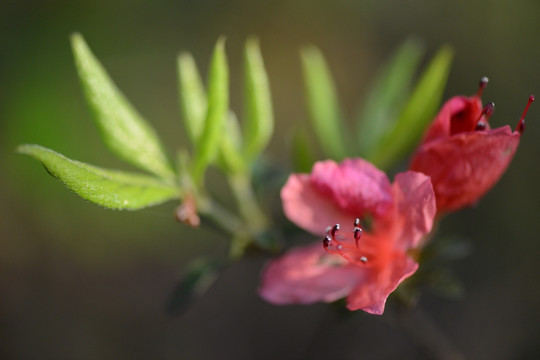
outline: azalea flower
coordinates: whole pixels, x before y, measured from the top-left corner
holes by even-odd
[[[482,77],[478,93],[471,97],[457,96],[452,98],[445,103],[427,131],[421,144],[413,157],[410,167],[412,171],[418,171],[430,176],[436,196],[438,212],[454,211],[475,203],[492,188],[508,167],[516,151],[525,127],[524,119],[527,111],[534,98],[532,94],[514,132],[508,125],[491,130],[488,120],[494,110],[494,103],[489,103],[482,109],[481,94],[489,79]]]
[[[408,252],[419,245],[424,235],[431,230],[436,210],[434,193],[429,178],[421,173],[409,171],[397,175],[392,185],[384,173],[368,162],[361,159],[348,159],[339,164],[329,160],[314,164],[311,174],[292,174],[281,191],[284,213],[296,225],[324,239],[314,244],[293,249],[280,258],[270,262],[263,272],[260,295],[273,304],[311,303],[320,301],[331,302],[346,296],[348,310],[360,309],[373,314],[383,314],[386,298],[404,280],[417,270],[418,265]]]

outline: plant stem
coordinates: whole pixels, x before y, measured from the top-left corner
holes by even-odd
[[[240,219],[229,211],[214,201],[207,197],[200,196],[198,202],[198,209],[200,213],[205,215],[211,218],[226,231],[232,234],[236,234],[242,232],[243,226],[241,219]]]
[[[231,174],[228,178],[229,184],[236,199],[239,211],[241,216],[245,222],[249,236],[247,237],[242,234],[238,234],[233,240],[233,244],[231,244],[231,256],[238,257],[242,255],[245,248],[254,238],[256,240],[258,235],[264,232],[268,229],[269,221],[258,205],[255,195],[253,191],[250,177],[248,173],[244,172]]]
[[[246,222],[250,232],[257,233],[266,230],[268,225],[268,221],[258,204],[252,188],[250,179],[248,174],[243,173],[239,173],[229,176],[228,180],[238,205],[239,211],[242,217]]]

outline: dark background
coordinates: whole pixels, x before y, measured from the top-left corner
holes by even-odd
[[[335,76],[345,111],[353,115],[369,87],[378,67],[407,36],[414,35],[423,41],[429,58],[444,42],[453,45],[456,54],[445,96],[475,93],[478,79],[485,74],[491,81],[484,94],[484,101],[494,100],[497,106],[492,125],[516,124],[530,93],[540,94],[539,2],[534,0],[504,1],[346,1],[285,0],[273,1],[95,1],[4,1],[0,5],[0,355],[2,359],[266,359],[335,358],[350,359],[421,358],[427,355],[414,341],[414,337],[393,323],[392,306],[382,318],[358,312],[346,317],[335,313],[326,305],[276,307],[262,301],[256,294],[260,270],[267,259],[263,256],[248,257],[225,271],[214,287],[183,316],[174,318],[164,312],[166,300],[189,259],[208,254],[219,258],[227,255],[227,239],[206,229],[194,231],[172,221],[174,202],[139,212],[112,212],[79,199],[46,174],[38,163],[13,151],[18,144],[30,142],[50,147],[72,158],[102,166],[130,169],[107,152],[93,125],[76,77],[68,39],[71,32],[80,31],[121,89],[157,129],[171,154],[186,141],[179,117],[176,82],[176,56],[180,50],[190,50],[204,72],[215,40],[222,34],[227,35],[227,49],[231,70],[232,108],[241,111],[241,51],[247,35],[258,35],[272,86],[276,118],[276,133],[266,154],[269,162],[285,169],[290,165],[289,131],[306,122],[298,50],[307,43],[321,47]],[[496,187],[475,207],[444,218],[439,232],[469,239],[473,245],[472,256],[451,265],[465,284],[466,294],[462,300],[443,299],[425,291],[419,303],[431,320],[468,359],[536,358],[540,356],[539,215],[540,104],[533,104],[528,117],[528,126],[513,163]]]

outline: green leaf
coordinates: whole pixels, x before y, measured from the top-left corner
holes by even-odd
[[[292,146],[292,155],[293,167],[295,172],[306,173],[311,172],[313,164],[315,163],[316,159],[311,147],[311,143],[308,136],[305,131],[296,131],[293,133]]]
[[[228,110],[229,94],[228,83],[229,85],[228,68],[224,45],[224,39],[220,38],[215,47],[210,67],[208,91],[208,106],[203,129],[195,150],[193,176],[197,183],[202,182],[205,171],[208,166],[214,159],[220,147],[222,133]]]
[[[308,109],[314,128],[322,149],[325,155],[336,160],[340,160],[346,157],[349,153],[347,150],[348,139],[343,129],[343,121],[333,80],[329,70],[321,52],[316,47],[308,47],[301,52],[307,105]]]
[[[95,121],[101,133],[102,138],[111,151],[119,157],[137,167],[155,174],[165,179],[174,177],[174,173],[168,161],[159,139],[154,130],[132,106],[111,80],[103,67],[95,57],[80,34],[73,34],[71,39],[77,70],[89,105],[93,113]]]
[[[250,39],[246,42],[245,49],[245,102],[246,106],[245,133],[245,143],[244,154],[249,163],[253,161],[256,156],[266,147],[272,135],[274,124],[271,95],[269,83],[259,46],[258,41],[254,39]]]
[[[375,84],[369,94],[359,118],[358,128],[357,126],[359,153],[363,155],[369,154],[382,138],[395,123],[408,95],[415,72],[417,69],[423,53],[423,49],[416,40],[409,39],[401,46],[391,60],[386,64],[376,80]]]
[[[186,272],[180,281],[176,285],[171,294],[166,307],[166,312],[171,315],[177,316],[188,310],[193,301],[205,294],[218,277],[222,266],[214,261],[206,259],[199,259],[191,262]]]
[[[435,114],[439,106],[447,80],[453,56],[453,50],[448,46],[443,46],[437,53],[423,73],[407,103],[401,113],[395,126],[392,131],[382,138],[374,152],[368,157],[375,165],[382,169],[388,168],[403,157],[417,144],[429,122]]]
[[[207,110],[207,101],[204,86],[195,62],[191,54],[187,53],[183,53],[178,58],[177,65],[179,81],[179,92],[182,114],[187,133],[193,145],[197,144],[203,130],[205,118]]]
[[[97,204],[108,208],[122,210],[135,210],[159,204],[169,200],[179,198],[180,194],[179,189],[166,184],[158,179],[151,176],[104,169],[70,159],[52,150],[36,145],[26,144],[18,147],[17,152],[29,155],[42,162],[48,172],[61,181],[70,189],[83,198]]]
[[[230,111],[228,114],[227,120],[224,126],[219,156],[220,165],[225,172],[230,173],[238,173],[246,170],[246,164],[245,159],[242,155],[241,151],[242,145],[242,140],[239,123],[234,112]]]

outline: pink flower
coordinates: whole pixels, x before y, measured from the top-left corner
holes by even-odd
[[[458,96],[452,98],[445,103],[427,131],[421,144],[413,157],[410,167],[411,170],[421,172],[431,177],[431,181],[436,195],[438,213],[457,210],[475,203],[492,188],[508,167],[518,147],[521,135],[524,129],[524,118],[529,106],[534,99],[532,95],[515,131],[507,125],[496,129],[491,129],[488,122],[490,116],[494,110],[494,103],[488,103],[482,110],[482,104],[480,96],[487,83],[487,78],[482,78],[478,94],[471,97]]]
[[[318,162],[314,166],[311,174],[292,174],[281,191],[284,212],[292,222],[318,236],[325,237],[323,242],[293,249],[280,258],[270,262],[264,270],[259,294],[273,304],[310,303],[319,301],[332,302],[347,295],[347,307],[351,310],[361,309],[372,314],[382,314],[388,295],[406,278],[415,272],[419,265],[409,256],[408,251],[418,246],[423,236],[431,230],[436,211],[434,194],[429,178],[422,174],[409,171],[396,175],[394,184],[390,184],[385,174],[369,163],[361,159],[347,159],[340,164],[330,161]],[[351,225],[351,231],[340,230],[339,225],[326,229],[332,224]]]

